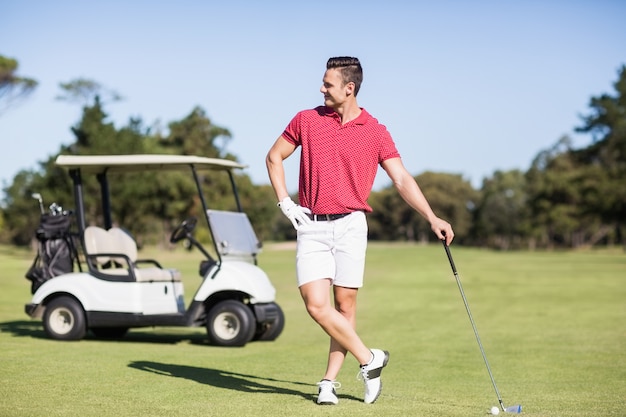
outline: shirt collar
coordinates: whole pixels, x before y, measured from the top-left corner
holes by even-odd
[[[361,112],[359,116],[351,121],[355,124],[359,124],[361,125],[365,124],[369,116],[369,114],[365,109],[361,107]],[[331,108],[327,106],[323,106],[325,107],[325,114],[326,116],[335,118],[339,120],[340,120],[340,117],[338,113]]]

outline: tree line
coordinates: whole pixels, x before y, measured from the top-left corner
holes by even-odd
[[[591,135],[591,144],[575,150],[568,135],[560,138],[550,148],[539,151],[528,170],[495,171],[477,190],[461,175],[425,171],[415,177],[435,211],[453,224],[458,244],[504,249],[576,247],[623,244],[626,219],[626,65],[619,69],[613,92],[591,98],[588,111],[575,131]],[[61,146],[57,154],[129,154],[158,153],[196,155],[237,160],[237,156],[223,151],[223,144],[232,139],[229,130],[213,123],[202,108],[197,107],[181,120],[169,123],[165,132],[146,126],[140,118],[130,118],[125,126],[118,128],[108,119],[104,103],[119,99],[119,95],[90,80],[79,79],[60,85],[62,94],[57,98],[82,103],[82,118],[71,128],[74,138],[73,144]],[[179,174],[159,175],[158,182],[146,173],[138,173],[132,178],[112,183],[114,221],[130,230],[140,244],[166,244],[170,232],[183,219],[197,214],[199,206],[191,179]],[[31,244],[39,219],[39,209],[32,199],[32,193],[39,193],[70,209],[74,203],[68,173],[54,165],[55,155],[39,163],[40,169],[20,171],[3,191],[0,221],[0,243],[24,246]],[[374,210],[368,217],[370,240],[430,242],[436,239],[427,223],[403,202],[393,186],[371,193],[369,202]],[[295,233],[290,223],[276,208],[275,197],[270,185],[255,185],[246,173],[237,173],[236,178],[242,204],[262,242],[295,239]],[[212,207],[219,209],[233,209],[233,199],[226,191],[229,186],[228,179],[207,175],[201,179]],[[16,76],[17,64],[0,56],[0,101],[3,92],[21,86],[24,93],[37,86],[35,80]],[[97,204],[98,184],[85,179],[87,217],[96,223],[103,217]]]

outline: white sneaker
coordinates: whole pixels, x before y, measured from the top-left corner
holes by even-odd
[[[319,386],[318,394],[317,403],[321,405],[334,405],[338,404],[338,399],[336,393],[336,389],[340,389],[341,385],[342,384],[336,381],[322,380],[316,384]]]
[[[369,364],[361,366],[357,379],[362,379],[365,386],[365,390],[364,401],[366,404],[370,404],[376,401],[379,396],[382,389],[382,384],[380,376],[383,368],[386,366],[389,360],[389,352],[378,349],[371,349],[373,357]]]

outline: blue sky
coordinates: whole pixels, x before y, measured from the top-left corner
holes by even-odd
[[[258,185],[268,183],[264,162],[266,152],[296,112],[323,103],[319,88],[327,60],[330,56],[349,55],[360,57],[364,68],[364,81],[358,103],[385,124],[393,136],[408,170],[415,175],[427,170],[461,174],[476,186],[497,170],[527,169],[538,152],[551,146],[563,135],[571,135],[576,146],[587,146],[592,138],[573,133],[593,96],[612,92],[620,66],[626,64],[626,1],[413,1],[222,1],[109,1],[105,2],[0,0],[0,54],[19,60],[18,75],[35,78],[41,84],[31,97],[0,115],[0,184],[7,185],[19,170],[38,168],[38,163],[75,140],[69,129],[80,120],[81,107],[56,100],[60,84],[83,76],[121,94],[125,100],[104,105],[111,121],[121,128],[132,117],[141,117],[145,125],[166,125],[187,116],[196,105],[202,107],[214,124],[227,128],[234,134],[226,149],[250,166],[246,171]],[[297,157],[287,160],[288,186],[292,192],[297,188]],[[374,185],[379,188],[390,183],[381,170]]]

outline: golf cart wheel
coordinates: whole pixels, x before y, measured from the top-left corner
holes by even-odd
[[[218,303],[208,312],[206,326],[210,343],[219,346],[243,346],[247,343],[252,340],[256,329],[255,320],[253,313],[246,305],[239,301],[235,300],[226,300]]]
[[[89,329],[96,337],[106,339],[120,339],[124,337],[128,331],[128,328],[124,327],[94,327]]]
[[[85,314],[80,303],[73,298],[68,296],[61,296],[50,301],[46,306],[45,312],[43,316],[43,324],[45,332],[50,338],[58,340],[80,340],[86,335],[86,323]]]
[[[267,323],[262,323],[257,326],[257,330],[253,340],[258,341],[272,341],[276,339],[282,332],[284,328],[285,322],[285,317],[283,312],[279,305],[273,302],[271,311],[274,318],[273,322]]]

